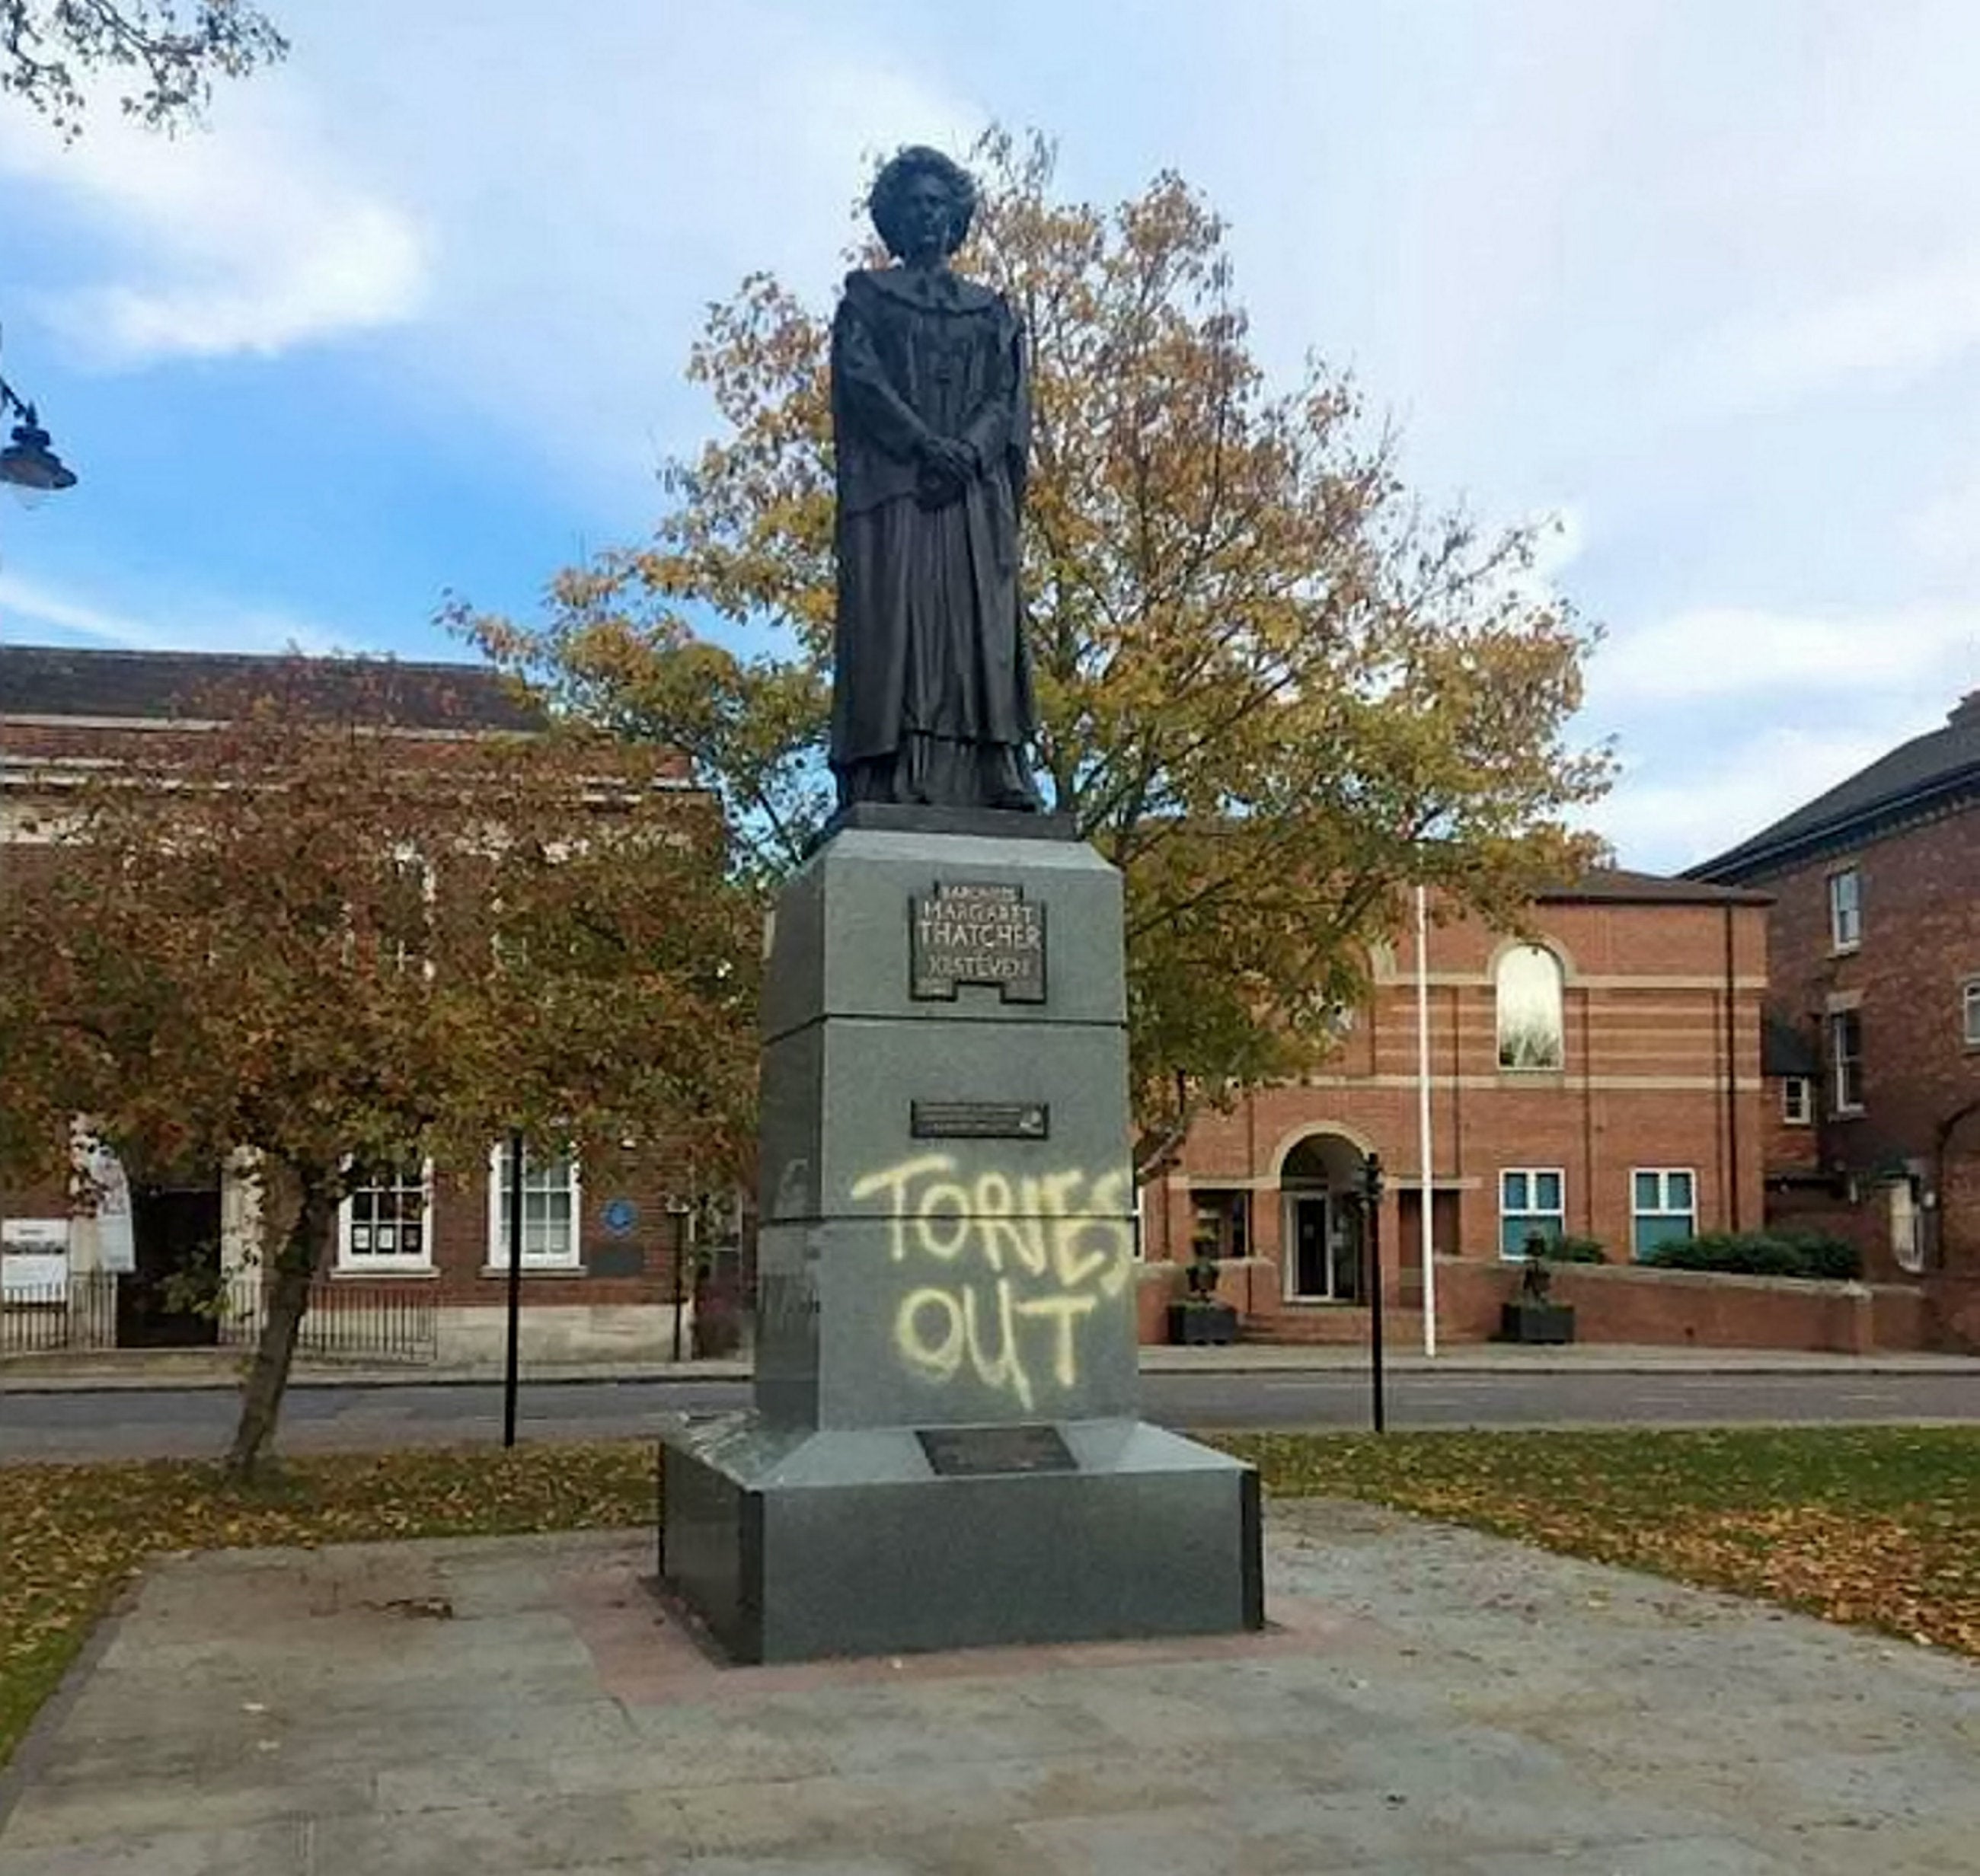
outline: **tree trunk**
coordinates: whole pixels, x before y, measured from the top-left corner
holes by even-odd
[[[304,1174],[297,1214],[270,1272],[263,1326],[244,1389],[240,1417],[225,1466],[230,1477],[244,1481],[252,1477],[274,1432],[311,1283],[321,1263],[335,1224],[337,1200],[329,1180]]]

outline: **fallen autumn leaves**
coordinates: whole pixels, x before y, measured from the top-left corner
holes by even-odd
[[[1980,1657],[1980,1427],[1825,1427],[1821,1428],[1400,1434],[1385,1438],[1244,1435],[1218,1442],[1259,1464],[1268,1491],[1281,1495],[1363,1498],[1536,1543],[1551,1549],[1779,1602],[1829,1620],[1860,1625]]]
[[[1832,1620],[1858,1623],[1980,1656],[1980,1428],[1821,1428],[1713,1432],[1615,1431],[1220,1437],[1216,1443],[1258,1463],[1271,1494],[1363,1498],[1545,1545],[1549,1548],[1779,1601]],[[275,1483],[249,1492],[224,1489],[216,1468],[181,1462],[0,1468],[0,1763],[3,1761],[120,1586],[158,1551],[651,1525],[655,1512],[652,1448],[642,1442],[317,1457],[291,1461]]]

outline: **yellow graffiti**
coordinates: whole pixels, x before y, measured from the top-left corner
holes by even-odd
[[[948,1154],[928,1154],[906,1160],[855,1180],[850,1192],[855,1201],[888,1194],[891,1257],[901,1263],[918,1252],[944,1262],[954,1262],[972,1247],[992,1273],[1005,1272],[1007,1252],[1018,1268],[1035,1277],[1054,1274],[1063,1288],[1075,1289],[1098,1276],[1102,1293],[1115,1297],[1124,1288],[1132,1258],[1130,1174],[1122,1167],[1094,1177],[1077,1170],[1012,1180],[998,1171],[984,1172],[968,1187],[952,1177],[957,1162]]]
[[[912,1287],[902,1295],[895,1319],[895,1345],[905,1366],[930,1382],[945,1385],[965,1372],[1029,1409],[1035,1402],[1037,1363],[1059,1389],[1075,1387],[1080,1377],[1080,1330],[1095,1318],[1101,1301],[1121,1297],[1134,1263],[1131,1175],[1122,1167],[1095,1177],[1078,1169],[1015,1177],[991,1170],[963,1182],[952,1155],[933,1152],[904,1160],[857,1180],[850,1190],[855,1200],[885,1199],[892,1262],[903,1264],[919,1257],[952,1267],[948,1283]]]

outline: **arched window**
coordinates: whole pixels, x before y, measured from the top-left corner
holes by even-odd
[[[1497,1024],[1499,1066],[1503,1070],[1561,1070],[1564,1062],[1563,973],[1558,960],[1549,949],[1527,945],[1508,950],[1500,959],[1496,974]]]

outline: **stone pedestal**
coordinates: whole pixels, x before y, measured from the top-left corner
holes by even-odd
[[[752,1413],[682,1420],[663,1439],[661,1573],[738,1659],[764,1662],[964,1645],[1228,1631],[1261,1624],[1257,1478],[1248,1466],[1139,1421],[1120,878],[1094,852],[1032,817],[865,810],[826,840],[778,901],[765,994],[756,1406]]]

